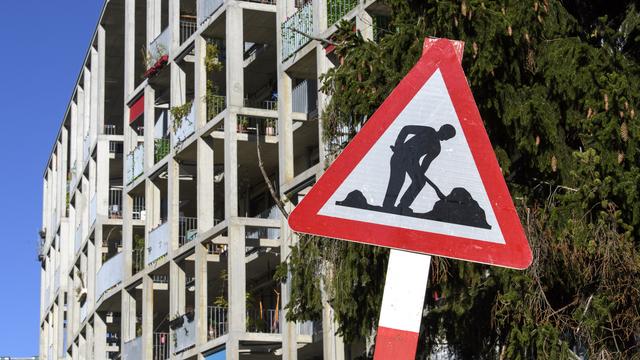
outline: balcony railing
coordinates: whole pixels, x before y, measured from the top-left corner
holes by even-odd
[[[313,32],[313,10],[312,3],[308,2],[282,24],[282,59],[285,60],[292,56],[296,52],[310,41],[309,37],[302,35],[301,32],[310,36]]]
[[[260,135],[274,136],[278,136],[278,122],[276,118],[266,118],[252,117],[240,115],[238,118],[237,133],[257,134],[259,132]]]
[[[208,330],[208,340],[214,339],[224,335],[228,333],[228,309],[223,307],[215,306],[208,306],[207,328]]]
[[[327,0],[327,14],[328,26],[330,26],[337,22],[350,11],[355,8],[358,3],[358,0]]]
[[[314,335],[314,325],[313,321],[306,321],[304,322],[297,322],[296,325],[297,334],[301,335],[312,336]]]
[[[147,68],[153,66],[162,56],[170,54],[169,53],[171,42],[170,29],[167,27],[153,40],[149,44],[147,49],[150,60],[147,64]]]
[[[207,95],[207,117],[208,121],[212,119],[219,114],[225,110],[226,106],[226,100],[225,96],[217,95]]]
[[[224,2],[224,0],[198,0],[198,8],[197,10],[198,18],[197,20],[198,24],[201,24],[209,18]]]
[[[109,153],[112,154],[122,154],[123,150],[123,143],[120,141],[109,141]]]
[[[106,135],[117,135],[117,128],[115,124],[105,124],[103,130],[103,134]]]
[[[195,239],[197,235],[197,217],[179,217],[179,246],[182,246],[187,243]]]
[[[244,99],[244,106],[247,107],[262,109],[269,110],[277,110],[277,101],[275,100],[253,101],[252,101],[248,99]]]
[[[196,326],[196,322],[193,314],[188,315],[186,314],[181,316],[173,322],[175,325],[170,324],[171,329],[173,333],[174,340],[173,353],[175,354],[183,351],[195,345]],[[174,323],[177,321],[177,324]]]
[[[153,354],[152,360],[164,360],[169,358],[169,334],[162,332],[158,332],[153,334]]]
[[[169,239],[169,232],[170,228],[168,223],[164,223],[159,226],[151,231],[148,238],[149,242],[146,248],[146,264],[150,264],[154,262],[168,253]]]
[[[108,218],[113,219],[122,219],[122,193],[123,193],[121,188],[109,188],[109,197],[108,199],[109,203],[108,214]]]
[[[180,20],[180,44],[184,43],[193,34],[197,31],[197,23],[195,17],[186,17],[182,16]]]
[[[141,143],[129,153],[127,154],[126,161],[126,179],[128,185],[135,180],[139,176],[143,173],[144,169],[144,143]]]
[[[170,143],[169,139],[163,138],[156,138],[154,141],[154,162],[156,163],[163,159],[170,151]]]
[[[133,197],[132,218],[134,220],[145,220],[145,215],[146,211],[145,204],[145,198],[142,196],[135,196]]]
[[[307,80],[303,80],[297,85],[293,88],[292,95],[292,108],[293,112],[297,112],[309,114],[317,109],[317,85],[316,81]]]
[[[130,341],[124,343],[122,347],[121,360],[133,360],[142,359],[142,337],[138,337]]]
[[[121,252],[107,260],[98,271],[96,278],[96,294],[98,299],[108,290],[120,283],[123,279],[124,254]]]
[[[86,319],[88,311],[88,303],[89,302],[85,301],[80,305],[79,312],[79,314],[80,322],[82,322]]]
[[[267,333],[274,334],[280,333],[280,326],[279,321],[280,311],[276,309],[267,309],[260,311],[247,311],[247,332]]]
[[[179,146],[183,142],[192,135],[195,131],[195,106],[191,106],[190,112],[178,123],[176,127],[174,122],[174,131],[175,131],[173,139],[173,147]],[[173,121],[175,122],[175,118]]]
[[[133,266],[132,271],[134,275],[144,269],[144,249],[133,249],[132,252],[132,258]]]

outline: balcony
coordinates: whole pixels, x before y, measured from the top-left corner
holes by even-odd
[[[198,14],[197,19],[197,24],[201,24],[209,18],[217,9],[221,7],[225,0],[198,0],[197,7],[198,5],[197,14]]]
[[[276,118],[248,117],[250,116],[238,115],[237,133],[256,134],[259,132],[260,135],[274,136],[278,136],[278,122]]]
[[[316,81],[307,80],[303,80],[297,85],[293,88],[292,93],[292,111],[302,113],[308,114],[317,111],[317,85]]]
[[[247,332],[266,333],[272,334],[276,334],[280,333],[279,318],[281,312],[277,309],[265,309],[261,311],[256,310],[247,312]]]
[[[278,239],[280,236],[280,228],[255,227],[251,226],[246,226],[246,239]],[[267,219],[280,219],[280,214],[279,210],[276,205],[260,213],[256,218]]]
[[[109,203],[108,214],[108,218],[113,219],[122,219],[122,188],[113,188],[113,187],[109,189],[109,197],[108,199]]]
[[[169,241],[169,232],[170,228],[168,223],[165,222],[151,231],[148,238],[149,242],[146,248],[146,263],[147,265],[152,263],[164,256],[168,253]]]
[[[144,170],[144,145],[145,144],[141,143],[129,153],[127,154],[126,163],[126,178],[127,184],[129,184],[142,174]]]
[[[144,269],[144,249],[133,249],[132,252],[132,260],[133,264],[132,273],[136,274]]]
[[[124,343],[122,347],[121,360],[135,360],[142,359],[142,337],[138,337],[130,341]]]
[[[154,162],[157,163],[162,160],[165,156],[169,154],[170,150],[170,140],[165,138],[156,138],[154,141]]]
[[[226,97],[219,95],[207,95],[207,121],[211,120],[226,109]]]
[[[105,124],[103,130],[103,134],[106,135],[119,135],[117,131],[117,126],[114,124]]]
[[[124,254],[121,252],[106,261],[98,271],[96,278],[96,295],[98,299],[108,290],[117,285],[123,280]]]
[[[84,301],[80,306],[79,312],[80,322],[82,322],[86,319],[88,311],[88,302],[86,301]]]
[[[182,44],[192,36],[197,30],[197,26],[196,17],[192,16],[181,16],[180,23],[180,44]]]
[[[314,33],[313,16],[313,11],[312,2],[308,2],[282,24],[282,59],[286,60],[297,52],[301,48],[311,40],[308,37],[301,34],[302,33],[310,35]]]
[[[132,219],[135,220],[145,220],[146,218],[146,214],[145,199],[143,196],[134,196],[133,198]]]
[[[328,26],[331,26],[336,23],[344,16],[350,11],[356,7],[358,3],[358,0],[327,0],[327,16]]]
[[[278,109],[277,106],[277,101],[275,100],[252,101],[248,99],[244,99],[244,106],[247,107],[255,108],[260,109],[271,110],[275,111]]]
[[[181,216],[179,219],[179,246],[182,246],[187,243],[195,239],[197,235],[197,217],[187,217]]]
[[[195,106],[191,106],[190,112],[182,119],[176,124],[176,120],[174,119],[174,128],[173,147],[181,146],[180,145],[195,132]]]
[[[298,335],[307,336],[313,336],[314,334],[314,325],[313,321],[307,321],[303,322],[297,322],[296,325],[296,330]]]
[[[214,306],[208,306],[207,329],[208,327],[208,340],[214,339],[224,335],[228,333],[228,309],[224,307]]]
[[[153,334],[153,349],[152,360],[164,360],[169,358],[169,334],[162,332],[157,332]]]
[[[169,54],[170,49],[171,45],[171,37],[170,30],[167,26],[154,40],[152,40],[149,44],[147,51],[150,58],[150,61],[147,62],[148,68],[152,66],[164,56]]]
[[[180,316],[170,322],[170,328],[173,333],[172,336],[174,339],[173,353],[176,354],[182,352],[195,345],[196,329],[196,323],[193,313],[188,313]]]

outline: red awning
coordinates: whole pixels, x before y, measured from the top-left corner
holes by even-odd
[[[129,107],[130,111],[130,123],[134,122],[134,121],[144,113],[144,95],[142,95]]]

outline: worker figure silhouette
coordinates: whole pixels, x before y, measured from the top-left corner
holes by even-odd
[[[403,127],[397,137],[394,145],[390,146],[393,152],[390,161],[390,176],[382,208],[389,210],[398,210],[402,213],[412,213],[410,207],[427,182],[433,188],[440,199],[444,199],[445,195],[438,188],[425,174],[432,162],[441,152],[441,142],[455,137],[456,131],[452,125],[444,124],[437,132],[433,127],[413,125]],[[398,206],[395,205],[405,181],[406,174],[410,176],[411,183],[400,199]],[[413,136],[406,140],[409,135]]]

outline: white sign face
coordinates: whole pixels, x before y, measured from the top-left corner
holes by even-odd
[[[505,241],[471,152],[441,73],[438,68],[411,100],[404,109],[318,212],[319,215],[403,228],[501,244]]]

